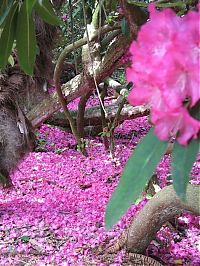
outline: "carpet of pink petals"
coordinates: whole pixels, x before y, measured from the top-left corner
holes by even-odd
[[[114,241],[128,224],[131,217],[145,204],[146,199],[136,206],[132,206],[128,212],[112,230],[107,232],[105,228],[104,218],[106,205],[118,181],[123,168],[131,152],[141,137],[145,135],[148,129],[146,118],[139,118],[132,121],[126,121],[116,129],[116,150],[114,159],[104,150],[104,146],[100,137],[88,137],[88,158],[82,155],[75,149],[75,140],[71,134],[54,127],[43,125],[38,132],[40,151],[31,153],[23,161],[12,176],[14,189],[0,190],[0,266],[8,266],[33,265],[38,266],[49,265],[70,266],[95,265],[102,266],[107,264],[101,263],[91,250],[105,241]],[[152,242],[148,250],[149,254],[159,258],[168,265],[200,265],[200,258],[199,254],[200,242],[198,223],[198,218],[190,214],[186,214],[178,220],[183,226],[182,236],[164,226],[157,235],[164,244],[160,245],[156,242]],[[170,158],[166,156],[158,166],[157,171],[161,186],[164,186],[169,175],[169,164]],[[200,167],[200,160],[196,161],[192,173],[196,183],[200,183],[199,171]],[[119,252],[111,265],[122,265],[123,252]]]

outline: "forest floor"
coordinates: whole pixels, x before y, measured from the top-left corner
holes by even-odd
[[[21,163],[18,168],[12,176],[14,188],[10,189],[0,190],[0,266],[11,266],[32,265],[39,266],[48,265],[62,266],[66,265],[79,266],[95,265],[100,266],[106,265],[121,266],[125,251],[121,251],[114,257],[112,262],[102,262],[99,256],[95,256],[94,250],[102,243],[108,244],[115,241],[120,234],[127,226],[134,215],[148,201],[144,198],[140,203],[131,207],[123,218],[110,231],[106,231],[104,220],[106,205],[113,191],[117,184],[125,164],[132,151],[142,136],[146,134],[149,128],[146,117],[130,121],[126,121],[117,128],[115,134],[115,155],[114,159],[105,150],[101,137],[88,137],[88,157],[84,157],[76,150],[75,141],[72,134],[55,127],[44,125],[38,130],[38,146],[37,151],[30,153]],[[186,265],[195,266],[200,265],[200,241],[198,217],[190,214],[185,214],[177,219],[177,223],[182,230],[173,230],[164,226],[157,235],[159,241],[153,241],[147,251],[147,255],[158,258],[166,265]],[[165,186],[170,176],[169,172],[170,156],[165,156],[160,163],[156,171],[161,187]],[[200,158],[198,158],[192,170],[193,183],[200,183]]]

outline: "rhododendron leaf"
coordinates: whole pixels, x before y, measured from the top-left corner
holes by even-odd
[[[13,5],[13,0],[4,0],[0,5],[0,25],[2,25],[3,24]]]
[[[152,176],[155,169],[165,151],[167,147],[167,142],[160,142],[154,134],[152,128],[149,132],[140,142],[129,159],[126,165],[118,186],[114,192],[107,206],[106,215],[106,228],[109,229],[118,221],[130,206],[134,202],[138,199],[139,195],[144,189],[146,184],[151,176]]]
[[[176,192],[179,197],[183,200],[185,200],[187,184],[188,184],[190,178],[189,178],[192,167],[196,159],[197,155],[200,150],[200,141],[198,140],[191,140],[191,142],[186,146],[180,145],[179,143],[175,143],[174,148],[172,154],[172,171],[173,185]]]
[[[61,22],[57,16],[55,14],[52,6],[49,0],[41,0],[43,1],[38,1],[35,6],[35,9],[36,11],[43,20],[47,23],[53,25],[60,25],[61,23]]]
[[[36,2],[36,0],[26,0],[26,9],[29,14],[31,14],[33,8]]]
[[[29,9],[27,9],[26,2],[23,2],[23,4],[18,15],[17,27],[16,34],[17,48],[20,65],[22,68],[26,73],[27,74],[32,75],[33,73],[33,67],[35,62],[36,54],[36,41],[35,30],[32,16],[29,13]]]
[[[9,56],[12,50],[14,40],[15,26],[15,16],[17,8],[17,4],[14,4],[9,13],[6,19],[6,23],[0,36],[0,52],[1,50],[0,57],[0,68],[4,68],[7,65]]]

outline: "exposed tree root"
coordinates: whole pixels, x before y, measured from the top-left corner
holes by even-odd
[[[172,185],[168,186],[164,188],[155,195],[142,209],[134,218],[129,227],[121,235],[113,245],[109,247],[104,250],[107,254],[112,253],[117,253],[120,249],[125,248],[128,253],[135,254],[144,254],[148,246],[152,240],[156,238],[156,234],[160,229],[161,227],[176,216],[180,216],[182,212],[187,211],[191,212],[197,215],[200,215],[200,186],[188,184],[186,195],[186,201],[184,202],[179,199],[174,190]],[[137,263],[132,265],[138,265]]]

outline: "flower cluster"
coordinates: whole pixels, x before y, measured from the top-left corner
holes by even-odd
[[[155,132],[160,140],[167,140],[177,135],[177,141],[181,144],[186,145],[191,138],[196,138],[200,130],[200,122],[190,115],[190,109],[199,105],[200,93],[199,83],[200,85],[199,62],[200,40],[199,23],[200,21],[199,12],[189,11],[184,17],[178,17],[172,9],[166,9],[162,11],[156,11],[154,4],[149,5],[150,18],[148,22],[142,26],[138,35],[138,39],[131,44],[130,50],[132,65],[127,71],[127,80],[133,82],[134,86],[128,97],[130,103],[134,105],[146,104],[150,104],[151,108],[151,121],[155,127]]]

